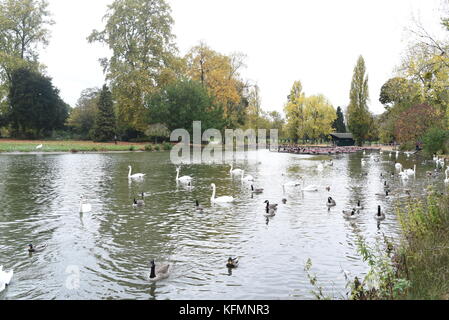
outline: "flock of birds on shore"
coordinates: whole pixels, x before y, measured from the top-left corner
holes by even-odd
[[[170,264],[163,264],[156,267],[155,261],[151,260],[149,265],[150,269],[148,276],[149,281],[156,281],[167,278],[170,273]],[[229,172],[232,178],[239,177],[243,183],[250,183],[252,194],[263,194],[264,188],[256,188],[254,185],[255,178],[250,175],[246,175],[244,170],[236,168],[236,170],[231,163],[231,168]],[[281,188],[298,188],[302,192],[319,192],[319,187],[315,185],[305,185],[305,180],[301,177],[296,181],[289,181],[283,184]],[[413,169],[411,168],[404,170],[402,164],[395,161],[395,169],[399,178],[404,181],[416,176],[417,169],[415,164]],[[224,196],[216,197],[216,186],[213,182],[210,186],[212,190],[211,203],[223,204],[235,202],[235,198],[231,196]],[[365,209],[359,200],[352,208],[342,211],[344,218],[351,219],[355,219],[359,216],[361,211]],[[4,290],[9,284],[13,276],[13,269],[7,272],[3,270],[3,266],[0,266],[0,292]],[[445,160],[435,155],[433,158],[436,166],[435,170],[426,172],[427,176],[437,177],[444,168],[445,164]],[[265,202],[264,216],[268,219],[275,216],[278,208],[278,203],[271,203],[267,199]],[[176,170],[176,182],[192,187],[193,178],[189,176],[179,176],[181,168],[179,166]],[[80,213],[87,213],[92,211],[92,205],[82,196],[81,196],[79,209]],[[131,181],[144,179],[147,174],[139,173],[132,174],[132,167],[128,165],[128,179]],[[329,194],[326,205],[329,209],[337,205],[336,200],[330,196],[331,187],[326,185],[325,189]],[[325,167],[333,167],[333,160],[327,160],[319,163],[315,169],[319,172],[323,171]],[[226,263],[226,267],[231,269],[239,266],[239,258],[229,257]],[[377,193],[376,196],[389,197],[391,192],[387,179],[383,180],[384,193]],[[35,246],[28,244],[28,252],[31,254],[42,251],[46,248],[46,244]],[[386,216],[379,205],[373,218],[379,222],[385,220]],[[141,193],[142,200],[134,198],[132,205],[135,208],[145,206],[144,200],[145,194]],[[444,183],[449,185],[449,167],[444,171],[445,177]],[[201,212],[205,209],[200,205],[197,199],[195,203],[196,210]],[[368,163],[366,159],[362,157],[361,162],[362,167]],[[379,162],[379,158],[371,155],[375,162]],[[410,189],[405,189],[406,194],[410,197]],[[286,204],[288,199],[283,198],[281,203]],[[392,158],[394,153],[390,152],[388,157]],[[407,157],[410,157],[411,152],[406,152]],[[395,172],[393,171],[390,176],[395,177]],[[389,176],[381,173],[382,178]],[[395,154],[398,159],[399,152]],[[366,155],[365,150],[362,155]],[[380,154],[384,153],[381,149]]]

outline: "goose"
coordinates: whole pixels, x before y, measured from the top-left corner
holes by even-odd
[[[380,197],[384,197],[386,198],[390,197],[390,191],[388,190],[386,190],[385,193],[376,193],[375,195]]]
[[[326,203],[327,206],[330,207],[336,206],[336,203],[334,199],[331,198],[333,197],[328,197],[328,199]]]
[[[381,207],[379,204],[378,209],[378,211],[376,215],[375,214],[375,219],[379,221],[385,220],[385,215],[382,211],[381,213]]]
[[[41,145],[36,146],[36,149],[42,149],[43,148],[43,144],[39,144]]]
[[[87,203],[83,196],[81,196],[80,201],[80,209],[79,207],[80,213],[86,213],[91,212],[92,208],[90,203]]]
[[[270,204],[268,200],[267,200],[263,203],[266,203],[266,208],[268,209],[272,209],[277,210],[278,204]]]
[[[239,262],[238,258],[235,258],[229,257],[227,262],[226,265],[227,268],[237,268],[239,263]]]
[[[384,184],[384,189],[389,189],[389,185],[385,179]]]
[[[361,201],[359,200],[358,199],[357,206],[354,208],[358,210],[363,210],[364,208],[362,204],[361,206]]]
[[[283,204],[286,204],[287,203],[287,199],[285,198],[283,198],[282,201]]]
[[[266,217],[273,217],[276,215],[275,211],[276,213],[276,209],[272,208],[268,208],[268,205],[266,208],[266,213],[263,215]]]
[[[199,205],[199,201],[197,199],[196,202],[196,210],[199,211],[203,211],[204,210],[202,206]]]
[[[129,170],[128,177],[130,179],[140,179],[144,178],[145,174],[139,173],[131,175],[132,171],[132,167],[130,166],[128,166]]]
[[[263,193],[264,189],[262,188],[254,188],[254,185],[251,185],[251,189],[253,193],[259,194]]]
[[[242,169],[233,169],[233,165],[231,162],[231,166],[230,173],[232,175],[241,175],[242,173]]]
[[[47,246],[47,244],[45,243],[40,245],[34,246],[31,243],[27,246],[29,246],[28,251],[29,253],[33,253],[43,251]]]
[[[169,275],[169,271],[170,265],[168,264],[163,265],[157,268],[156,267],[154,260],[151,260],[150,265],[151,270],[149,276],[149,280],[154,282],[155,281],[156,281],[167,278]]]
[[[343,210],[342,212],[345,218],[354,219],[358,216],[355,214],[360,213],[354,208],[351,210]]]
[[[12,268],[9,272],[3,271],[3,267],[4,266],[0,265],[0,292],[2,292],[10,283],[13,276],[13,271]]]
[[[134,198],[132,206],[135,208],[138,207],[143,207],[144,205],[145,204],[143,199],[141,200],[137,200]]]
[[[404,171],[408,176],[412,176],[416,175],[416,163],[414,166],[414,169],[407,169]]]
[[[244,176],[244,170],[242,170],[241,177],[242,182],[249,182],[254,181],[254,177],[250,175]]]
[[[229,203],[234,201],[234,198],[230,196],[224,196],[216,198],[215,199],[216,190],[216,186],[215,184],[211,184],[211,186],[213,190],[213,192],[210,200],[214,203]]]
[[[183,183],[190,183],[192,181],[192,177],[188,176],[185,176],[179,177],[180,170],[181,168],[179,167],[177,168],[176,169],[177,174],[176,179],[176,181]]]

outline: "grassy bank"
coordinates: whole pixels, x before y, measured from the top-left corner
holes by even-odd
[[[90,141],[50,141],[28,140],[20,140],[0,139],[0,152],[69,152],[101,152],[134,151],[152,151],[167,150],[171,147],[168,144],[158,145],[146,143],[138,143],[118,142],[116,145],[114,142],[110,143],[97,143]],[[41,149],[36,149],[36,147],[41,144],[43,145]]]

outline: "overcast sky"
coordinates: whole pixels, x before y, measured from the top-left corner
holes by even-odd
[[[439,23],[441,0],[299,0],[169,0],[175,22],[173,30],[180,53],[184,54],[193,46],[204,40],[214,50],[227,54],[238,51],[247,55],[246,66],[241,75],[260,86],[263,109],[282,111],[291,87],[295,80],[300,80],[307,95],[322,93],[336,106],[347,106],[353,69],[359,54],[364,56],[369,77],[370,109],[377,114],[384,110],[378,100],[381,86],[392,76],[409,39],[404,28],[412,26],[412,16],[418,17],[429,30],[436,34],[443,33]],[[94,28],[101,29],[103,25],[102,18],[111,0],[49,0],[51,12],[56,23],[51,29],[52,33],[49,46],[41,52],[41,61],[48,66],[47,72],[53,79],[54,85],[60,89],[62,98],[73,107],[84,88],[103,86],[104,76],[98,60],[109,52],[99,44],[88,44],[86,38]]]

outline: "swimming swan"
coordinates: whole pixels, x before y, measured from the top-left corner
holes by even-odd
[[[180,169],[182,168],[179,167],[177,168],[176,169],[177,174],[176,179],[176,181],[178,181],[182,183],[188,183],[192,181],[192,177],[188,176],[183,176],[179,178]]]
[[[13,270],[11,270],[8,272],[3,271],[3,266],[0,265],[0,292],[2,292],[5,288],[5,287],[9,285],[13,276]]]
[[[231,162],[231,166],[230,173],[232,175],[240,175],[242,174],[242,170],[240,169],[233,169],[233,165]]]
[[[87,203],[83,196],[81,196],[80,203],[80,209],[79,207],[80,213],[86,213],[91,212],[92,208],[90,203]]]
[[[244,170],[242,170],[241,177],[242,182],[247,182],[254,181],[254,177],[250,175],[244,176]]]
[[[139,173],[132,175],[131,176],[132,171],[132,167],[130,166],[128,166],[129,170],[128,177],[130,179],[142,179],[145,175],[146,174]]]
[[[216,186],[215,184],[211,184],[213,191],[211,198],[210,197],[211,202],[216,203],[229,203],[234,201],[234,198],[230,196],[224,196],[216,198],[215,199],[216,191]]]

